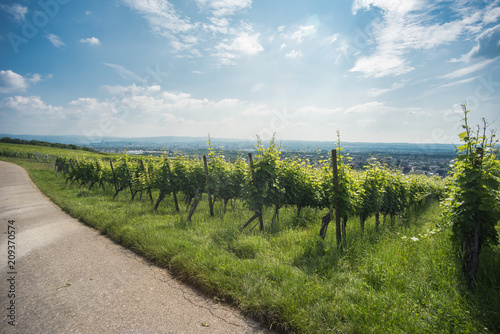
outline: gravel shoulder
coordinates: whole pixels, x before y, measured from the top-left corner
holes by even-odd
[[[0,333],[272,333],[254,321],[244,317],[232,307],[220,304],[178,281],[167,271],[147,263],[140,257],[63,212],[39,191],[31,181],[25,170],[17,165],[0,161],[0,265],[1,269],[0,290]],[[15,265],[12,270],[8,266],[8,245],[15,246]],[[15,302],[15,326],[9,325],[8,313],[11,302]],[[15,244],[8,244],[8,231],[15,231]],[[15,230],[7,226],[11,220]]]

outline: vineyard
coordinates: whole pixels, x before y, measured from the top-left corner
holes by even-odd
[[[500,301],[499,282],[500,247],[493,245],[482,257],[475,295],[471,295],[462,277],[460,259],[451,238],[453,231],[441,218],[442,210],[438,202],[451,203],[449,189],[459,192],[452,178],[406,175],[374,159],[369,160],[363,170],[354,170],[339,141],[335,149],[314,162],[304,159],[282,158],[280,147],[272,140],[267,146],[258,141],[255,151],[230,161],[212,147],[209,139],[207,155],[203,157],[177,156],[148,157],[122,154],[105,154],[0,143],[0,157],[24,164],[38,187],[65,210],[157,264],[168,268],[181,279],[188,281],[220,301],[232,303],[245,313],[275,329],[302,333],[353,332],[494,332],[500,328],[497,305]]]
[[[339,144],[331,158],[313,166],[308,160],[292,159],[281,159],[279,149],[272,140],[266,149],[259,141],[255,157],[249,152],[247,160],[243,157],[232,163],[224,160],[224,155],[216,153],[208,141],[209,154],[201,159],[180,156],[155,158],[124,155],[104,158],[93,156],[72,157],[57,155],[42,155],[28,151],[23,153],[3,148],[0,154],[6,156],[23,156],[40,160],[54,161],[54,168],[66,176],[66,182],[90,189],[96,187],[112,189],[114,198],[123,192],[128,192],[131,200],[144,197],[151,202],[152,209],[156,210],[166,198],[173,198],[177,212],[184,206],[189,211],[189,221],[202,197],[209,202],[210,216],[214,215],[213,206],[216,201],[223,201],[223,213],[227,208],[227,204],[241,199],[253,214],[241,227],[246,227],[257,218],[260,230],[264,230],[263,209],[270,206],[274,212],[270,228],[279,217],[279,210],[283,207],[295,207],[298,218],[303,208],[324,209],[338,207],[344,230],[349,218],[358,216],[362,235],[366,218],[375,215],[377,228],[381,218],[385,225],[387,215],[393,225],[397,216],[403,214],[406,210],[420,206],[427,200],[434,199],[438,200],[443,197],[445,184],[441,177],[429,177],[422,175],[403,175],[400,171],[388,169],[376,161],[371,161],[363,172],[351,170]],[[328,224],[323,224],[321,233],[323,238]],[[329,220],[331,210],[323,220]],[[336,182],[338,187],[336,193],[334,187]]]

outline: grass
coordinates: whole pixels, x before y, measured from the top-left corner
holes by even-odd
[[[439,223],[440,209],[436,202],[428,203],[424,209],[412,211],[400,219],[395,226],[382,226],[375,232],[373,216],[367,221],[364,238],[360,237],[358,218],[350,218],[347,226],[348,246],[344,252],[338,251],[334,240],[334,226],[330,227],[325,241],[318,237],[321,218],[325,211],[304,208],[300,219],[295,218],[296,208],[282,208],[278,222],[271,227],[272,209],[265,210],[265,230],[263,234],[257,229],[240,231],[240,227],[252,215],[239,200],[222,216],[222,203],[216,202],[215,217],[210,217],[206,200],[201,202],[190,223],[186,222],[187,213],[184,206],[179,214],[175,210],[172,198],[165,199],[156,213],[146,196],[131,202],[129,193],[123,192],[113,201],[111,187],[90,190],[66,184],[63,176],[40,164],[15,160],[27,169],[32,179],[43,192],[70,214],[155,263],[170,270],[181,279],[188,282],[218,300],[233,303],[244,313],[278,330],[301,333],[465,333],[500,332],[500,246],[488,248],[482,251],[476,294],[468,293],[461,276],[459,260],[450,238],[451,230],[443,228],[435,234],[429,233]]]

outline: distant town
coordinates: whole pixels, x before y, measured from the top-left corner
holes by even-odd
[[[362,169],[375,160],[391,168],[400,170],[406,174],[418,174],[446,176],[450,169],[450,164],[456,156],[455,146],[451,144],[440,144],[432,143],[426,144],[404,143],[358,143],[347,142],[341,143],[343,156],[354,169]],[[92,141],[83,136],[42,136],[1,134],[0,137],[7,137],[28,140],[36,140],[73,145],[85,146],[100,152],[117,153],[125,153],[137,155],[154,156],[166,155],[170,157],[185,155],[201,157],[208,154],[208,137],[162,137],[140,138],[99,138]],[[314,165],[330,157],[331,150],[336,148],[336,142],[312,141],[275,140],[275,144],[280,147],[282,158],[298,158],[303,159]],[[257,139],[251,140],[211,138],[210,143],[214,150],[230,161],[242,158],[246,159],[249,152],[256,152]],[[269,146],[269,141],[262,140],[261,145]]]

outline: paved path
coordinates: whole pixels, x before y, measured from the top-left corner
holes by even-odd
[[[39,192],[29,178],[25,170],[16,165],[0,161],[0,333],[121,333],[269,333],[262,326],[242,316],[233,308],[218,304],[175,279],[166,271],[146,263],[140,257],[118,245],[63,212]],[[8,274],[8,230],[9,220],[14,220],[15,234],[15,274]],[[15,327],[9,325],[8,312],[11,301],[15,301]],[[15,298],[9,298],[9,290],[15,291]]]

